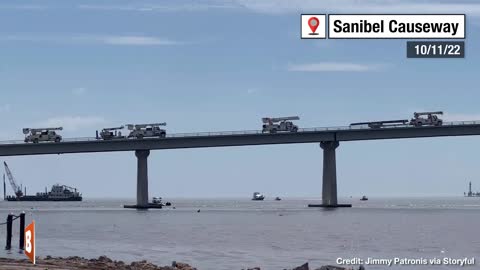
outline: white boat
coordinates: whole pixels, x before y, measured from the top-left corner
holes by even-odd
[[[165,204],[162,200],[162,197],[153,197],[152,200],[152,204],[156,205],[165,206],[172,206],[172,203],[170,202],[165,202]]]
[[[257,201],[263,201],[265,198],[265,196],[259,192],[254,192],[253,195],[252,200]]]

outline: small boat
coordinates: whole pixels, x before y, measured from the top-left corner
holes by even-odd
[[[263,201],[265,198],[265,196],[259,192],[254,192],[253,195],[252,200],[257,201]]]
[[[163,203],[162,198],[163,197],[153,197],[152,199],[152,203],[153,205],[166,206],[172,206],[172,203],[171,202],[167,202]]]
[[[276,197],[275,200],[277,201],[281,201],[281,198],[280,197]]]
[[[368,197],[364,196],[361,196],[363,197],[359,200],[364,201],[368,201]]]

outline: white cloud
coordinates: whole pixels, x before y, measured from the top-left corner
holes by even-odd
[[[157,37],[141,36],[106,36],[104,37],[99,38],[99,41],[106,44],[115,45],[147,45],[145,46],[152,45],[173,45],[179,43],[177,42],[166,39],[162,39]]]
[[[456,113],[445,113],[444,117],[444,121],[480,121],[480,114],[474,114]]]
[[[83,129],[95,127],[96,128],[100,125],[104,124],[107,121],[103,117],[93,116],[62,116],[60,117],[56,117],[50,118],[45,121],[38,123],[37,127],[63,127],[65,131],[77,131]]]
[[[360,72],[377,71],[385,69],[385,65],[375,64],[365,64],[351,63],[329,62],[323,62],[319,63],[297,64],[288,65],[288,71],[303,72]]]
[[[336,0],[248,0],[235,0],[240,5],[255,12],[268,13],[285,13],[321,11],[322,13],[343,12],[370,13],[409,13],[413,12],[418,13],[466,13],[470,15],[480,15],[480,5],[478,2],[466,1],[453,1],[450,3],[433,1],[401,0],[344,0],[340,1]]]
[[[46,8],[46,6],[40,5],[2,5],[1,4],[0,9],[23,10],[45,10]]]
[[[116,45],[139,46],[160,46],[181,44],[183,43],[160,37],[139,35],[5,35],[0,37],[0,41],[12,41],[35,42],[63,43],[82,44],[97,44]]]
[[[249,95],[257,93],[259,90],[258,88],[248,88],[247,90],[247,94],[251,94]]]
[[[11,105],[9,104],[2,104],[4,105],[0,105],[0,112],[10,112],[11,110]]]
[[[127,11],[150,12],[167,12],[190,11],[206,11],[214,9],[229,9],[241,7],[241,6],[237,4],[230,1],[210,1],[212,2],[198,3],[193,2],[185,3],[178,3],[166,5],[144,4],[118,5],[90,5],[86,4],[77,6],[80,9],[88,10],[111,11]]]
[[[147,12],[176,12],[185,11],[189,12],[202,11],[208,11],[214,9],[243,9],[261,13],[276,14],[320,11],[324,13],[342,12],[347,13],[418,13],[466,13],[469,15],[480,16],[480,4],[478,1],[460,0],[440,1],[436,0],[425,0],[421,1],[415,0],[333,0],[208,0],[200,2],[190,1],[182,1],[178,0],[165,3],[161,5],[153,3],[136,3],[132,1],[128,4],[113,4],[109,5],[95,4],[80,4],[75,7],[81,10],[92,11],[96,10],[101,11],[124,11]],[[35,5],[14,5],[0,5],[0,9],[12,9],[39,10],[55,8],[59,6]]]
[[[476,16],[480,16],[480,3],[473,1],[458,1],[444,2],[429,0],[424,1],[412,0],[305,0],[212,0],[200,3],[176,1],[172,4],[165,5],[145,4],[117,5],[79,5],[78,8],[87,10],[114,11],[163,12],[194,11],[207,11],[213,9],[245,9],[261,13],[277,14],[322,11],[321,13],[343,12],[368,13],[411,13],[412,11],[416,13],[465,13]]]
[[[86,94],[87,90],[86,88],[80,87],[78,88],[76,88],[72,89],[72,94],[77,96],[81,96],[85,94]]]

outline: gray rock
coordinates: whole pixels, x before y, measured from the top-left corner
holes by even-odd
[[[300,266],[293,269],[294,270],[309,270],[309,267],[308,262]]]
[[[318,270],[348,270],[347,268],[335,266],[329,265],[325,266],[320,267],[322,268],[315,269]]]

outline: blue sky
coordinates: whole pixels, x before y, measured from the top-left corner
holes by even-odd
[[[444,110],[447,120],[480,120],[478,81],[480,10],[479,1],[352,1],[260,1],[28,1],[0,3],[0,117],[2,124],[0,140],[22,139],[21,127],[64,125],[64,137],[93,136],[101,127],[140,122],[167,122],[169,133],[182,132],[258,129],[264,116],[299,115],[301,127],[339,126],[358,121],[405,118],[420,110]],[[150,156],[150,195],[169,197],[249,197],[253,191],[261,191],[270,196],[296,196],[319,197],[321,193],[322,153],[317,144],[155,151]],[[473,137],[341,143],[337,153],[339,195],[403,196],[414,195],[463,195],[469,178],[480,191],[480,172],[476,161],[480,140]],[[300,13],[467,13],[466,59],[426,60],[405,58],[406,40],[300,40]],[[5,157],[18,181],[28,186],[28,192],[39,191],[57,182],[78,187],[86,197],[135,197],[136,160],[133,153],[105,153],[53,156]]]

